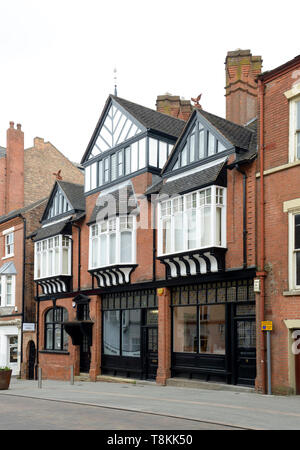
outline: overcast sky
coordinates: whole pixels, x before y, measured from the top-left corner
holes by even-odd
[[[34,137],[39,136],[52,143],[71,160],[79,162],[86,148],[108,95],[114,91],[114,67],[117,68],[118,96],[154,109],[157,96],[167,92],[189,99],[202,93],[201,104],[204,109],[221,116],[225,115],[225,72],[224,63],[227,52],[238,48],[251,50],[253,55],[261,55],[263,59],[263,70],[270,70],[300,54],[299,22],[300,0],[287,0],[280,2],[265,0],[246,2],[239,0],[218,1],[183,0],[81,0],[0,0],[0,146],[6,146],[6,131],[10,122],[21,123],[25,136],[25,148],[32,145]]]

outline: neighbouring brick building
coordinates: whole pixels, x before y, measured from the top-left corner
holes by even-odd
[[[34,374],[36,339],[35,329],[36,315],[36,303],[34,299],[35,292],[33,278],[34,256],[34,243],[27,237],[38,227],[56,176],[60,174],[66,180],[84,181],[82,171],[70,161],[50,143],[46,143],[40,138],[35,138],[33,147],[24,151],[24,136],[19,123],[15,129],[14,123],[10,121],[10,126],[7,132],[7,147],[0,147],[0,299],[0,366],[11,366],[14,375],[18,375],[22,371],[23,375],[33,378]]]
[[[300,393],[300,361],[299,357],[300,315],[300,195],[300,57],[298,56],[278,67],[262,74],[258,77],[259,89],[259,115],[260,119],[259,136],[259,163],[256,174],[257,182],[258,265],[260,282],[260,292],[257,296],[259,321],[268,320],[273,322],[273,330],[271,334],[271,361],[272,393]],[[267,382],[263,365],[258,365],[257,387],[264,392]],[[258,342],[258,361],[265,360],[266,343],[261,338]]]

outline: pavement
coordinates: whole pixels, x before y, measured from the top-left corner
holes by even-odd
[[[234,387],[225,385],[210,383],[189,384],[160,386],[152,382],[134,380],[112,379],[105,377],[99,377],[97,382],[89,382],[77,377],[73,383],[64,381],[42,380],[41,385],[36,380],[23,380],[12,377],[9,389],[0,391],[0,408],[2,395],[24,397],[60,402],[108,408],[112,410],[141,412],[160,416],[164,416],[237,427],[255,430],[300,430],[300,396],[283,396],[258,394],[252,388]]]

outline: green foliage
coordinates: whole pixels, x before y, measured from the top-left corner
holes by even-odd
[[[0,371],[10,371],[11,369],[7,366],[3,366],[5,367],[0,367]]]

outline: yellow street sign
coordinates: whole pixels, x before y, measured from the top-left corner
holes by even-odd
[[[261,330],[264,331],[272,331],[272,321],[262,321],[261,324]]]

